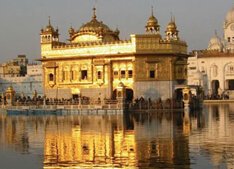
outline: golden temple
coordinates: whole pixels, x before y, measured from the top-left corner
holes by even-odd
[[[80,95],[92,98],[100,97],[101,99],[106,98],[112,99],[116,97],[116,89],[120,83],[126,87],[126,96],[128,100],[141,97],[155,99],[160,97],[164,99],[172,97],[176,85],[185,83],[187,76],[187,44],[179,38],[175,19],[171,19],[165,32],[165,37],[160,36],[160,26],[153,12],[149,18],[145,27],[147,31],[143,34],[132,34],[129,40],[120,40],[119,35],[120,31],[116,28],[115,32],[102,22],[97,19],[96,10],[94,7],[91,21],[83,25],[77,30],[71,27],[69,30],[69,42],[61,42],[59,39],[59,29],[54,29],[49,19],[49,23],[45,28],[41,30],[41,59],[43,67],[44,79],[44,93],[49,98],[74,98]]]

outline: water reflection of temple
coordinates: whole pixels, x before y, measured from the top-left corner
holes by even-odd
[[[234,135],[234,130],[233,132],[234,124],[234,106],[231,104],[219,104],[215,105],[206,105],[204,108],[202,113],[200,112],[196,113],[192,113],[189,119],[190,131],[190,137],[189,142],[191,151],[199,153],[198,150],[206,154],[211,158],[214,167],[221,168],[234,168],[234,153],[233,155],[234,149],[234,141],[233,143]]]
[[[60,123],[56,123],[52,121],[48,124],[51,127],[46,128],[45,137],[45,149],[44,168],[56,167],[61,168],[65,166],[76,167],[110,168],[113,167],[121,168],[132,167],[154,167],[159,166],[169,168],[189,168],[188,144],[183,134],[175,136],[175,129],[178,124],[173,122],[173,118],[181,118],[172,115],[171,113],[153,113],[149,114],[141,114],[125,117],[121,115],[101,116],[91,115],[93,116],[85,116],[73,117],[70,122],[62,124]],[[188,164],[181,167],[175,167],[182,161]],[[184,143],[180,143],[181,140]]]
[[[72,123],[62,124],[64,125],[59,125],[55,123],[46,129],[45,148],[45,168],[51,166],[68,166],[72,165],[81,166],[97,166],[102,167],[110,165],[119,166],[123,165],[127,165],[135,160],[135,153],[136,149],[135,144],[134,131],[123,131],[123,120],[121,115],[111,116],[97,116],[81,116],[72,119]]]
[[[190,112],[189,114],[176,112],[166,112],[142,113],[127,115],[85,115],[57,116],[6,116],[0,112],[0,143],[1,147],[9,148],[21,153],[33,153],[44,154],[44,169],[51,168],[61,169],[65,167],[84,168],[124,168],[128,167],[137,168],[193,168],[193,165],[200,164],[198,156],[209,157],[207,162],[215,168],[233,168],[234,136],[234,107],[231,103],[226,105],[209,105],[205,106],[202,112]]]
[[[43,117],[38,117],[18,116],[7,116],[1,113],[0,114],[0,143],[2,146],[6,145],[17,151],[21,153],[30,153],[31,151],[35,151],[40,149],[40,152],[43,148],[44,136],[44,130],[43,130],[45,122]]]
[[[156,112],[152,113],[146,113],[127,115],[92,115],[52,116],[0,116],[0,144],[11,147],[22,153],[30,153],[36,149],[42,151],[44,146],[44,169],[51,168],[61,169],[64,167],[99,168],[124,168],[128,167],[137,168],[151,167],[176,168],[189,168],[190,163],[189,156],[188,140],[186,135],[181,132],[183,129],[183,117],[180,113],[174,114],[170,112]]]

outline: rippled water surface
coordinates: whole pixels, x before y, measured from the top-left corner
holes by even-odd
[[[234,168],[234,104],[224,104],[222,105],[206,105],[201,112],[192,112],[188,113],[180,112],[152,112],[136,113],[121,115],[58,115],[36,115],[30,116],[22,115],[16,116],[0,113],[0,169],[55,169],[100,168],[129,168],[133,169],[137,168],[142,169],[160,168],[179,169],[230,169]]]

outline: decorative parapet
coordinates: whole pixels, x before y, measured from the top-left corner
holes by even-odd
[[[70,43],[68,44],[64,43],[60,43],[53,45],[53,47],[51,48],[56,49],[64,49],[79,48],[89,47],[92,46],[92,47],[99,46],[105,46],[105,47],[109,45],[117,45],[128,44],[132,42],[129,40],[122,40],[124,41],[119,41],[105,42],[99,41],[91,42],[75,43]]]
[[[132,39],[134,39],[136,47],[136,52],[139,53],[145,53],[143,52],[152,53],[156,53],[160,54],[161,53],[165,53],[169,54],[172,53],[176,53],[187,54],[187,46],[186,42],[178,40],[168,40],[162,39],[160,35],[149,35],[146,34],[142,35],[134,35],[133,34]]]
[[[88,56],[93,55],[91,56],[103,55],[126,54],[135,52],[135,45],[130,41],[117,41],[113,42],[109,42],[105,43],[101,42],[79,43],[75,44],[61,44],[53,45],[52,49],[44,50],[42,50],[42,54],[41,52],[43,58],[54,58],[59,56],[62,57]]]
[[[131,40],[121,41],[104,42],[98,41],[93,42],[73,43],[68,44],[64,43],[53,43],[51,47],[43,47],[41,53],[43,58],[72,57],[92,56],[107,55],[119,55],[123,54],[142,53],[149,53],[162,54],[160,53],[173,54],[178,53],[183,54],[187,54],[187,45],[184,41],[174,40],[166,40],[162,39],[160,35],[152,35],[145,34],[141,35],[131,35]]]
[[[197,56],[199,58],[214,57],[233,57],[234,55],[234,53],[232,53],[228,51],[222,52],[224,51],[214,50],[195,50],[197,51],[193,51],[189,54],[192,56]]]

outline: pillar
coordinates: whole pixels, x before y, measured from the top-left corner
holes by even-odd
[[[183,95],[184,109],[189,109],[190,99],[190,89],[186,87],[186,88],[183,89]]]
[[[117,94],[116,98],[117,98],[120,109],[125,109],[125,105],[126,95],[126,89],[123,83],[121,81],[116,89],[117,90]]]

